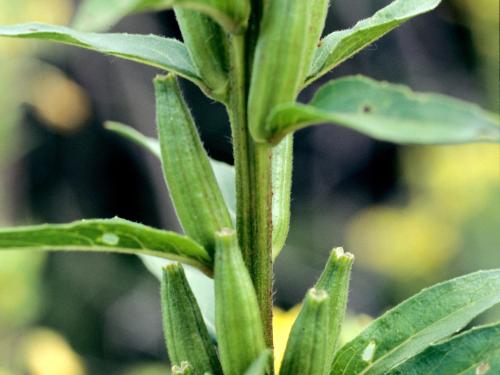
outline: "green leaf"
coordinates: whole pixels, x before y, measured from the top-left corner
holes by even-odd
[[[246,27],[250,13],[250,0],[87,0],[80,7],[75,18],[74,24],[77,28],[92,31],[105,30],[117,23],[122,18],[132,13],[136,12],[167,9],[175,6],[198,11],[207,14],[219,23],[230,32],[235,33],[242,33]]]
[[[272,222],[273,226],[272,241],[272,253],[273,259],[276,259],[285,245],[289,230],[290,220],[291,191],[292,185],[293,157],[293,134],[284,138],[273,150],[272,163],[272,186],[273,190],[272,201]]]
[[[166,77],[156,77],[155,82],[155,88],[157,111],[157,122],[164,175],[180,222],[186,234],[204,246],[211,255],[215,250],[215,233],[224,228],[231,228],[233,224],[209,161],[208,156],[199,137],[194,121],[184,100],[176,79],[172,74]]]
[[[154,138],[148,137],[144,135],[132,127],[118,122],[111,121],[107,121],[104,125],[106,129],[115,133],[129,140],[145,149],[155,156],[161,161],[161,154],[160,145],[158,140]]]
[[[398,364],[414,356],[431,344],[449,336],[462,328],[480,313],[500,302],[500,270],[493,270],[479,272],[438,284],[423,291],[394,308],[373,322],[358,336],[339,350],[336,354],[330,374],[358,375],[365,374],[384,374]]]
[[[149,65],[168,71],[173,72],[195,83],[209,96],[210,90],[200,77],[198,72],[192,62],[189,54],[185,46],[177,40],[151,35],[104,33],[93,33],[76,31],[66,27],[60,26],[36,23],[0,26],[0,36],[9,37],[39,39],[62,43],[92,50]]]
[[[232,218],[235,218],[236,206],[235,175],[234,167],[226,163],[212,159],[209,159],[211,165],[216,179],[229,211]],[[155,156],[161,161],[161,153],[159,141],[157,139],[145,136],[132,127],[118,122],[109,121],[104,124],[105,128],[129,140],[145,149]]]
[[[455,337],[442,343],[431,346],[415,357],[407,361],[390,372],[389,375],[415,375],[428,374],[451,375],[473,375],[500,374],[500,323],[492,325],[477,327]]]
[[[150,255],[162,258],[178,261],[195,266],[206,273],[211,275],[212,260],[205,249],[189,238],[175,233],[156,229],[117,218],[105,220],[85,220],[63,225],[43,225],[0,229],[0,251],[11,250],[64,251],[109,252]]]
[[[186,278],[183,268],[180,264],[171,264],[164,268],[161,291],[162,301],[163,325],[170,360],[172,364],[180,366],[183,362],[188,361],[192,367],[194,374],[201,375],[207,372],[216,375],[222,375],[222,371],[215,348],[204,322],[199,308]]]
[[[307,84],[315,80],[389,32],[414,17],[432,10],[438,6],[441,0],[396,0],[386,7],[382,9],[369,18],[359,22],[351,29],[333,32],[324,38],[317,49],[315,55],[307,80]]]
[[[324,122],[332,122],[358,131],[377,139],[399,143],[426,144],[449,144],[475,142],[500,142],[500,125],[498,115],[487,112],[475,105],[438,94],[423,94],[415,93],[403,86],[380,82],[359,76],[355,76],[332,81],[321,88],[309,104],[289,103],[276,108],[269,118],[268,125],[271,135],[271,141],[277,142],[289,133],[313,124]]]
[[[272,356],[272,352],[269,348],[262,353],[246,371],[244,375],[267,375],[271,364]]]

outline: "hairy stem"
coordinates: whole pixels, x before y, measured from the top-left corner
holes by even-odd
[[[233,36],[231,46],[231,98],[229,108],[233,138],[233,145],[236,173],[237,209],[237,227],[240,246],[255,287],[264,326],[266,344],[272,348],[272,149],[270,145],[255,143],[249,134],[247,116],[246,60],[245,39],[241,36]]]

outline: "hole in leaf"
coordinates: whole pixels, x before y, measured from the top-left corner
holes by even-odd
[[[375,341],[370,341],[370,342],[364,350],[361,357],[363,361],[367,362],[371,362],[373,358],[375,353],[376,347],[377,346]]]
[[[369,114],[373,112],[373,107],[371,105],[367,104],[364,104],[362,108],[362,112],[366,114]]]
[[[107,245],[113,246],[118,244],[120,240],[118,236],[112,233],[106,233],[102,235],[101,240],[101,241]]]

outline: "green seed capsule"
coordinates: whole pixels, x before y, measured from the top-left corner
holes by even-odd
[[[275,0],[267,2],[264,6],[262,20],[254,56],[248,106],[250,132],[255,140],[261,142],[266,142],[271,133],[266,129],[266,121],[269,114],[275,106],[295,100],[305,78],[306,53],[309,40],[308,34],[310,1],[298,0]]]
[[[251,11],[251,0],[163,0],[161,7],[170,6],[181,7],[187,9],[199,11],[209,16],[215,21],[217,22],[227,31],[234,34],[240,34],[244,32],[248,23]],[[148,7],[147,2],[143,7]],[[149,4],[149,8],[151,8],[151,4]]]
[[[328,366],[326,374],[329,374],[329,368],[334,356],[338,343],[345,314],[348,297],[350,274],[354,258],[352,254],[344,252],[343,248],[337,248],[332,251],[325,269],[319,279],[315,286],[316,289],[325,291],[330,294],[329,313],[329,319],[327,333]]]
[[[215,246],[215,232],[223,228],[232,227],[232,221],[228,210],[215,177],[206,152],[202,144],[192,117],[183,98],[177,82],[173,75],[155,79],[155,86],[157,105],[157,121],[164,174],[180,222],[186,234],[204,246],[212,256]]]
[[[303,306],[292,328],[285,352],[280,372],[281,375],[295,375],[314,374],[320,375],[324,373],[327,362],[327,338],[326,331],[328,326],[329,314],[329,294],[323,290],[311,289],[306,296]]]
[[[182,266],[178,264],[173,264],[164,268],[161,293],[162,299],[163,324],[170,361],[180,369],[187,368],[185,364],[189,361],[190,372],[177,372],[181,374],[188,374],[202,375],[206,372],[216,375],[222,375],[222,370],[214,347],[194,296],[188,283]]]
[[[175,12],[178,23],[180,27],[184,42],[187,47],[194,65],[198,70],[201,77],[211,91],[208,95],[217,100],[225,102],[227,96],[229,79],[228,78],[228,61],[225,38],[227,37],[221,27],[217,24],[208,16],[197,11],[192,10],[179,7],[175,7]]]
[[[222,366],[225,375],[242,375],[262,353],[266,349],[264,341],[263,328],[258,304],[254,288],[249,274],[242,257],[235,230],[225,229],[217,233],[215,269],[216,329]]]

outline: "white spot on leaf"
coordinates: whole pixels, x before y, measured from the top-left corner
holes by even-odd
[[[363,361],[367,362],[371,362],[374,356],[376,348],[376,343],[375,341],[371,341],[364,350],[361,357]]]
[[[107,245],[114,246],[118,244],[120,240],[118,236],[116,234],[110,233],[106,233],[102,235],[101,240],[101,241]]]
[[[482,362],[476,369],[475,374],[478,375],[483,375],[487,373],[491,368],[492,367],[488,364],[490,363]]]

